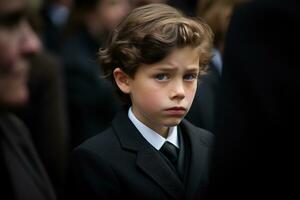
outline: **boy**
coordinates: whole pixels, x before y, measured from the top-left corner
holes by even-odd
[[[173,8],[164,4],[151,4],[134,9],[115,30],[112,34],[110,42],[106,49],[99,50],[100,61],[106,76],[112,80],[125,103],[131,108],[126,110],[129,114],[121,113],[115,117],[110,128],[87,141],[74,150],[73,175],[76,190],[72,190],[75,199],[81,196],[86,199],[197,199],[203,196],[203,190],[207,184],[209,154],[212,142],[212,134],[191,124],[183,119],[191,105],[195,94],[197,83],[197,77],[203,73],[205,64],[209,61],[212,38],[212,34],[209,28],[205,23],[187,18]]]

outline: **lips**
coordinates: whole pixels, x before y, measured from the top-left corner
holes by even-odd
[[[171,107],[173,108],[169,108],[165,110],[167,114],[172,115],[178,115],[180,116],[185,114],[186,113],[186,109],[183,107]]]

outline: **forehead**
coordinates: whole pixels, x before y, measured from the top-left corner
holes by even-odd
[[[25,4],[25,0],[0,0],[0,17],[10,13],[24,8]]]
[[[198,70],[199,68],[199,61],[200,57],[199,55],[199,51],[197,48],[185,47],[183,48],[177,48],[172,51],[169,55],[162,60],[158,62],[151,64],[141,64],[140,67],[143,67],[144,72],[146,70],[152,71],[151,70],[163,69],[167,71],[168,70]]]

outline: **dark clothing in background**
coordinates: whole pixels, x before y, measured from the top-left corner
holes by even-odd
[[[176,8],[180,10],[188,16],[192,16],[195,17],[196,15],[196,1],[198,0],[168,0],[167,3],[168,4],[171,6]]]
[[[40,158],[44,165],[48,173],[50,180],[55,188],[57,196],[62,196],[64,191],[65,177],[65,172],[68,161],[68,154],[70,151],[69,137],[67,123],[65,103],[64,84],[62,67],[56,58],[46,52],[42,52],[31,58],[30,62],[31,66],[29,74],[29,86],[30,98],[28,104],[21,110],[16,113],[21,118],[28,128],[31,136]]]
[[[55,200],[56,198],[55,193],[45,170],[39,158],[31,139],[31,137],[23,123],[14,115],[6,113],[0,113],[0,159],[1,187],[4,186],[3,190],[0,195],[5,195],[6,199],[19,200]]]
[[[299,199],[299,193],[298,183],[299,177],[298,151],[299,143],[299,136],[300,91],[299,44],[300,34],[299,30],[300,22],[300,2],[296,0],[256,0],[241,7],[234,13],[228,31],[224,54],[223,76],[221,82],[221,96],[218,101],[217,125],[215,153],[212,164],[210,192],[210,199],[270,199],[274,198],[287,199]]]
[[[71,146],[74,147],[80,144],[86,139],[99,133],[108,127],[120,105],[118,99],[114,94],[113,88],[110,82],[101,77],[101,71],[97,61],[97,54],[100,44],[92,38],[88,32],[84,30],[80,30],[74,34],[66,41],[61,55],[63,59],[65,67],[65,74],[67,98],[67,102],[69,121],[69,125],[71,136]]]
[[[197,126],[210,131],[214,134],[215,111],[215,108],[220,85],[220,74],[215,66],[211,63],[207,74],[200,78],[193,103],[186,117],[191,123]]]

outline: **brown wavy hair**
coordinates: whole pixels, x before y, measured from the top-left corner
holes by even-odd
[[[133,79],[138,67],[142,64],[152,64],[160,61],[169,55],[175,48],[183,48],[188,46],[199,50],[200,61],[199,65],[200,71],[200,75],[205,74],[207,66],[211,58],[211,50],[213,38],[213,33],[207,24],[199,18],[191,18],[187,17],[182,13],[174,8],[165,4],[151,4],[139,7],[131,11],[127,17],[120,23],[112,33],[106,47],[99,50],[99,60],[105,77],[111,80],[116,87],[121,97],[126,103],[130,103],[129,95],[122,93],[118,88],[114,80],[113,73],[114,69],[118,67],[124,71],[129,76]]]

